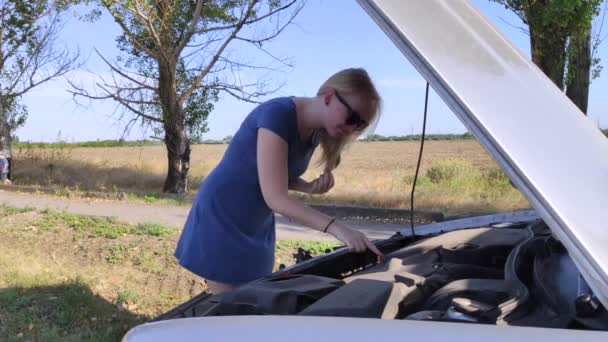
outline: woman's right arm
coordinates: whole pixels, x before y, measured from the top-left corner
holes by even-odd
[[[288,145],[280,136],[265,128],[259,128],[257,146],[257,165],[260,184],[263,196],[267,205],[274,211],[302,223],[307,226],[320,231],[325,229],[332,218],[306,205],[297,199],[293,199],[288,196]],[[356,251],[363,252],[368,248],[378,255],[383,255],[364,234],[334,220],[326,231]]]

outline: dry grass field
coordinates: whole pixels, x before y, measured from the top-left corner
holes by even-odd
[[[16,185],[33,185],[63,187],[75,191],[95,191],[149,194],[151,199],[158,195],[163,183],[166,170],[166,153],[163,146],[87,148],[20,149],[15,151],[14,177]],[[478,143],[472,140],[455,141],[430,141],[426,142],[416,194],[416,208],[420,210],[437,210],[449,214],[458,214],[501,211],[527,208],[528,204],[518,192],[510,186],[508,180]],[[342,164],[335,173],[336,185],[328,194],[321,196],[300,196],[310,203],[325,203],[387,208],[409,208],[409,196],[419,148],[419,142],[357,142],[345,153]],[[227,145],[198,145],[193,147],[190,178],[192,196],[205,177],[219,163]],[[310,180],[319,175],[319,168],[312,167],[303,177]]]

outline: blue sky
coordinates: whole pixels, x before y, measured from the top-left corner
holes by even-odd
[[[274,75],[276,82],[285,84],[275,96],[289,95],[313,96],[321,83],[332,73],[347,67],[365,67],[374,80],[384,100],[384,112],[375,132],[384,135],[416,134],[421,131],[425,81],[372,20],[354,0],[309,0],[305,8],[296,19],[297,25],[292,25],[266,48],[275,55],[289,58],[294,64],[293,68]],[[118,120],[119,115],[114,110],[116,105],[110,101],[87,103],[76,105],[67,91],[68,85],[64,79],[46,84],[27,94],[24,99],[30,113],[24,127],[18,129],[17,134],[22,141],[55,141],[60,133],[62,139],[70,141],[105,139],[117,139],[122,135],[125,122]],[[108,75],[108,69],[94,53],[94,47],[111,60],[120,54],[115,45],[115,38],[121,31],[105,14],[97,23],[84,23],[74,19],[68,19],[59,38],[69,47],[78,46],[83,56],[87,57],[85,70],[75,71],[70,77],[91,87],[91,71],[103,75]],[[204,139],[217,139],[233,134],[254,105],[239,101],[224,94],[209,117],[209,132],[205,134]],[[529,37],[513,26],[524,27],[519,18],[502,7],[488,0],[472,0],[473,4],[529,57]],[[467,130],[433,92],[429,101],[427,133],[462,133]],[[597,126],[608,127],[605,92],[608,88],[608,68],[599,78],[593,81],[590,94],[589,117]],[[264,63],[263,58],[252,49],[234,45],[230,53],[249,56]],[[152,133],[136,128],[128,134],[127,139],[145,139]],[[608,44],[603,44],[597,52],[604,65],[608,60]]]

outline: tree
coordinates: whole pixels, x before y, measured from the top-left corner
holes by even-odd
[[[51,1],[5,0],[0,2],[0,150],[11,150],[12,144],[12,135],[16,129],[25,123],[27,116],[27,109],[20,101],[25,94],[34,88],[50,80],[62,76],[77,66],[78,54],[71,54],[66,50],[57,50],[56,40],[61,21],[59,16],[67,7],[67,3],[63,1]]]
[[[95,2],[113,18],[123,32],[117,40],[120,50],[127,55],[111,62],[100,54],[113,73],[112,80],[100,80],[95,93],[90,93],[80,85],[73,85],[75,97],[83,96],[89,99],[113,99],[123,108],[123,115],[132,116],[125,129],[138,122],[155,130],[156,135],[164,136],[164,142],[167,149],[168,171],[163,190],[172,193],[183,193],[187,191],[190,153],[190,140],[200,140],[201,134],[206,131],[207,117],[220,93],[224,92],[242,100],[251,101],[275,91],[265,80],[242,82],[241,70],[276,70],[269,66],[260,66],[247,61],[239,60],[227,53],[227,46],[235,41],[251,44],[284,65],[289,65],[285,60],[273,57],[262,45],[278,36],[292,21],[302,8],[304,2],[275,0],[262,1],[256,0],[89,0]],[[263,24],[272,25],[265,30]]]
[[[580,29],[571,35],[567,53],[567,63],[568,67],[566,81],[566,94],[581,111],[586,114],[588,106],[588,98],[590,82],[590,78],[592,63],[591,32],[590,25]]]
[[[568,97],[586,114],[587,108],[591,69],[596,68],[593,73],[596,77],[599,73],[599,59],[593,57],[593,51],[601,41],[598,34],[593,45],[591,30],[593,20],[599,13],[603,0],[490,0],[501,4],[515,13],[528,25],[529,31],[532,60],[561,90],[565,90]]]

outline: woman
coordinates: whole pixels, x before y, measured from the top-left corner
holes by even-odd
[[[207,280],[210,292],[216,294],[231,290],[240,285],[271,273],[274,265],[275,233],[274,211],[315,229],[331,234],[357,252],[363,252],[368,248],[379,255],[381,254],[364,234],[288,196],[288,190],[319,194],[329,191],[334,185],[332,170],[338,166],[341,152],[346,144],[356,138],[368,125],[376,120],[380,109],[381,99],[366,71],[362,69],[346,69],[331,76],[320,88],[316,97],[286,97],[273,99],[257,106],[246,118],[232,140],[222,160],[206,179],[199,190],[177,246],[175,254],[182,266]],[[300,177],[306,170],[314,150],[320,143],[322,150],[321,163],[326,171],[317,179],[309,183]]]

